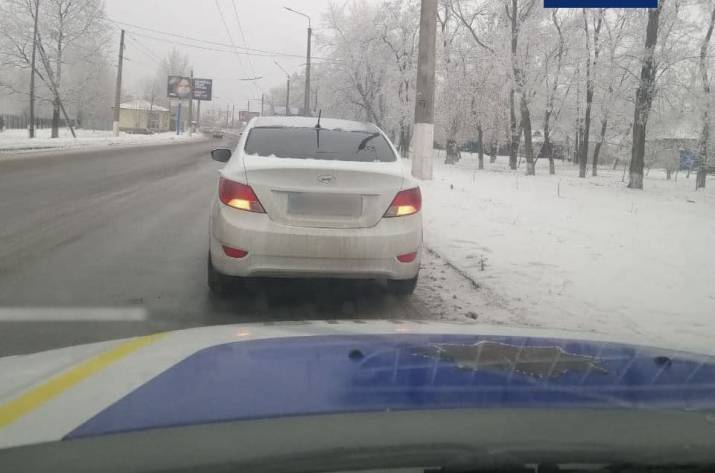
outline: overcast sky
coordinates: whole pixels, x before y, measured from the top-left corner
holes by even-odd
[[[242,82],[237,79],[259,76],[264,78],[256,83],[265,91],[284,83],[285,76],[274,63],[274,58],[291,73],[304,67],[305,60],[307,19],[287,11],[282,7],[287,6],[303,12],[311,17],[314,31],[319,30],[322,22],[321,17],[327,10],[331,0],[217,0],[236,46],[275,51],[297,56],[252,57],[198,49],[176,45],[189,55],[196,77],[214,79],[214,101],[212,105],[225,107],[227,103],[244,109],[248,98],[260,98],[260,89],[249,82]],[[112,20],[161,31],[222,43],[230,44],[229,37],[216,4],[216,0],[105,0],[107,13]],[[136,84],[144,78],[156,76],[157,59],[165,56],[172,46],[169,42],[146,38],[138,33],[168,40],[172,37],[157,34],[130,26],[122,25],[128,32],[125,54],[128,59],[124,66],[126,89],[136,91]],[[245,39],[241,36],[233,5],[235,3]],[[251,102],[251,110],[260,108],[259,102]],[[118,45],[120,35],[117,29],[115,36]],[[141,41],[141,47],[135,41]]]

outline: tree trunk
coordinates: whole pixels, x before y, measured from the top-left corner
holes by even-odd
[[[532,132],[529,107],[524,93],[521,93],[520,110],[522,119],[521,122],[521,127],[523,130],[525,142],[525,150],[527,167],[526,171],[526,175],[535,175],[535,163],[533,154],[532,137]]]
[[[517,167],[517,156],[519,144],[519,132],[517,132],[517,124],[515,112],[515,83],[520,82],[519,72],[517,66],[518,36],[519,30],[518,17],[519,13],[518,4],[518,0],[511,0],[511,13],[510,17],[511,25],[511,55],[512,73],[513,73],[509,99],[510,111],[511,139],[510,160],[510,168],[515,170]]]
[[[59,136],[60,111],[60,107],[58,97],[53,102],[53,107],[51,127],[51,138],[58,138]]]
[[[672,169],[668,168],[666,170],[666,178],[667,180],[671,180]]]
[[[411,133],[410,126],[406,124],[402,123],[400,126],[399,136],[400,134],[400,142],[399,151],[402,157],[408,157],[409,151],[409,146],[411,138]]]
[[[490,163],[492,163],[492,164],[496,162],[497,148],[497,144],[493,142],[491,143],[490,152]]]
[[[588,154],[591,114],[591,109],[593,97],[593,84],[590,78],[587,82],[587,89],[585,113],[584,124],[582,131],[583,135],[580,144],[581,146],[579,154],[579,178],[586,178],[586,171]],[[588,75],[588,68],[587,70],[587,77]]]
[[[483,133],[483,129],[480,123],[477,127],[478,139],[479,143],[478,160],[478,169],[484,169],[484,150]]]
[[[703,87],[704,99],[704,110],[702,116],[703,125],[699,142],[698,150],[699,158],[699,166],[696,177],[696,190],[705,187],[706,183],[708,159],[708,149],[710,122],[709,108],[710,104],[710,87],[707,70],[707,56],[708,48],[715,24],[715,9],[713,9],[708,29],[700,49],[699,68]]]
[[[590,138],[591,112],[594,93],[594,77],[599,55],[599,48],[598,39],[603,17],[601,13],[593,31],[593,62],[591,59],[590,42],[586,9],[583,10],[584,22],[584,26],[586,34],[586,49],[588,54],[588,58],[586,64],[586,102],[584,124],[583,139],[581,145],[581,151],[579,159],[579,177],[586,178],[586,172],[588,153]]]
[[[60,110],[60,100],[59,96],[61,88],[62,60],[64,35],[63,34],[63,19],[61,16],[59,26],[59,32],[57,40],[57,52],[55,73],[55,80],[56,96],[53,104],[52,125],[51,138],[59,138]]]
[[[513,86],[510,91],[509,99],[510,113],[510,132],[511,130],[510,139],[511,137],[510,147],[509,164],[510,168],[515,170],[517,167],[517,156],[519,144],[519,133],[516,120],[515,103],[515,92]]]
[[[635,99],[631,161],[629,171],[629,188],[638,189],[643,189],[643,176],[646,130],[647,123],[654,93],[654,85],[656,72],[654,61],[654,52],[657,40],[659,16],[664,0],[660,0],[658,8],[649,10],[645,42],[645,50],[642,65],[640,80]]]
[[[455,164],[459,159],[458,154],[458,150],[456,140],[453,138],[448,138],[446,144],[446,151],[445,164]]]
[[[550,140],[550,120],[551,110],[548,104],[544,114],[544,127],[543,131],[544,137],[544,142],[540,154],[542,156],[547,156],[549,163],[549,174],[554,176],[555,172],[555,167],[553,155],[553,151]]]
[[[608,118],[601,121],[600,139],[596,145],[594,150],[592,168],[592,176],[598,176],[598,160],[601,148],[605,140],[605,135],[607,128]]]
[[[706,108],[706,110],[703,114],[704,122],[699,141],[698,152],[699,150],[699,164],[696,176],[696,190],[706,186],[706,185],[708,154],[709,126],[709,115]]]

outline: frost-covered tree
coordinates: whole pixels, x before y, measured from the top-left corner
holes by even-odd
[[[698,145],[698,153],[699,165],[696,180],[696,189],[705,187],[707,171],[709,152],[708,146],[711,139],[710,135],[711,125],[711,106],[712,100],[711,93],[710,80],[708,72],[708,54],[709,46],[715,25],[715,2],[710,1],[704,5],[710,7],[711,11],[706,31],[700,44],[700,48],[698,62],[698,68],[703,91],[702,98],[703,103],[702,108],[702,125]]]
[[[107,59],[108,27],[105,21],[104,6],[102,0],[42,0],[39,5],[36,70],[36,76],[40,79],[37,90],[38,101],[52,103],[52,137],[57,137],[62,106],[78,111],[89,106],[87,97],[77,92],[87,88],[94,88],[105,80],[109,63]],[[1,0],[0,5],[0,53],[3,69],[9,69],[2,84],[4,89],[17,94],[28,94],[26,77],[30,74],[33,43],[33,30],[35,6],[35,0]]]
[[[435,104],[435,140],[448,148],[448,163],[459,159],[458,149],[468,144],[478,153],[479,167],[484,167],[484,152],[489,152],[493,163],[498,149],[509,156],[509,165],[516,170],[523,155],[526,174],[535,174],[538,159],[548,159],[551,174],[556,170],[554,159],[573,154],[581,175],[598,175],[600,163],[630,161],[632,187],[641,187],[644,166],[652,164],[676,169],[674,151],[656,150],[655,143],[678,138],[672,132],[683,122],[692,123],[690,130],[711,130],[704,125],[711,102],[702,77],[711,78],[712,61],[706,49],[704,67],[700,67],[699,58],[713,12],[712,0],[663,0],[658,11],[617,9],[597,10],[546,10],[533,0],[439,0]],[[384,128],[406,155],[414,104],[414,74],[418,24],[418,0],[386,0],[381,3],[352,0],[333,4],[325,16],[319,42],[323,80],[315,93],[323,111],[330,115],[372,121]],[[649,116],[652,124],[650,133],[646,133]],[[296,97],[302,93],[296,86]]]

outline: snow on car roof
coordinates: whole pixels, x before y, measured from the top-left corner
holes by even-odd
[[[256,117],[251,124],[252,127],[314,127],[318,121],[318,117],[301,117],[270,116],[266,117]],[[346,120],[339,119],[321,118],[320,121],[321,128],[333,130],[376,132],[379,129],[374,125],[370,123]]]

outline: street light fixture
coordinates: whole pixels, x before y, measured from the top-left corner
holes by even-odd
[[[304,106],[304,116],[310,116],[310,91],[311,47],[311,42],[312,30],[310,17],[304,13],[285,6],[283,8],[291,12],[302,16],[308,19],[307,42],[306,64],[305,81]]]
[[[304,17],[308,19],[308,27],[311,28],[311,21],[310,17],[306,14],[302,12],[296,10],[286,6],[283,8],[293,13],[295,13]]]

